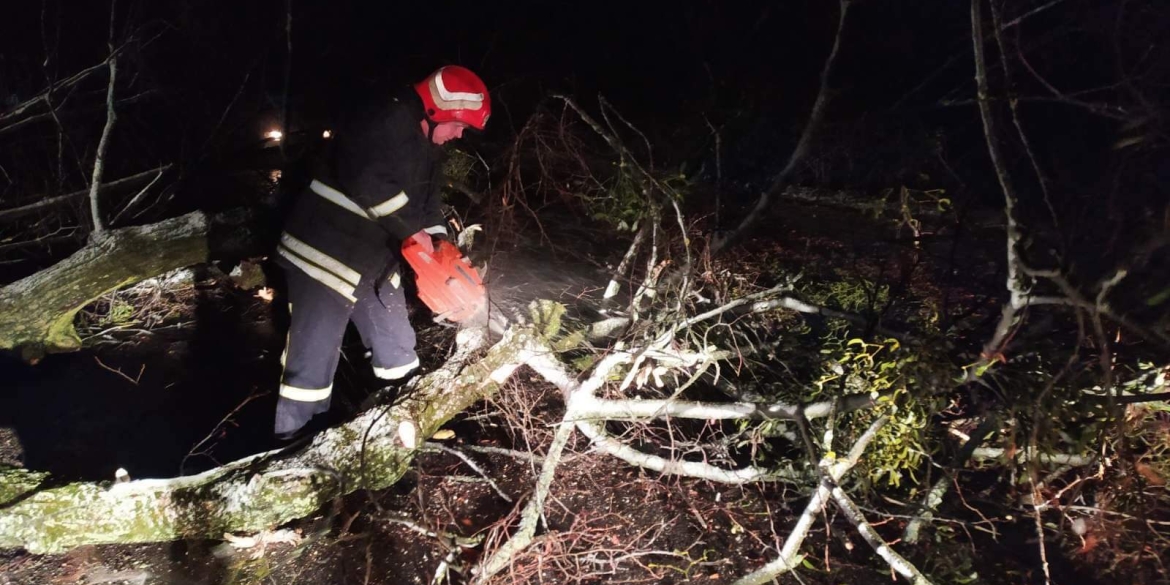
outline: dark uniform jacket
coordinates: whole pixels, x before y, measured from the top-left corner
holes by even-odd
[[[295,203],[277,249],[277,260],[283,267],[304,272],[351,303],[355,302],[354,291],[361,279],[393,278],[397,287],[397,253],[403,241],[419,230],[438,235],[446,235],[438,185],[440,149],[423,134],[420,124],[424,117],[420,99],[410,89],[395,98],[386,98],[351,109],[336,128],[328,151],[311,185]]]

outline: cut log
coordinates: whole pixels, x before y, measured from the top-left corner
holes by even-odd
[[[403,423],[414,424],[420,438],[429,437],[451,418],[492,392],[516,370],[533,334],[527,329],[511,330],[482,357],[474,359],[488,343],[486,329],[463,329],[459,334],[457,351],[444,367],[421,378],[400,403],[371,409],[348,423],[322,432],[299,452],[277,451],[263,453],[193,476],[162,480],[148,479],[111,484],[77,483],[46,489],[51,479],[40,473],[21,470],[0,471],[0,548],[22,548],[34,553],[56,553],[89,544],[158,542],[187,538],[222,538],[225,532],[258,532],[311,514],[335,498],[359,489],[382,489],[400,480],[417,451],[402,445],[398,430]]]

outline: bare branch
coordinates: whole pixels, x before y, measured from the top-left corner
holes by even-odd
[[[428,440],[420,450],[427,450],[448,453],[457,457],[483,478],[504,501],[512,504],[512,498],[508,496],[490,476],[473,460],[466,454],[458,450],[450,448],[440,443]]]
[[[48,112],[33,115],[20,119],[5,126],[0,126],[0,136],[34,124],[44,120],[53,119],[60,125],[61,121],[77,115],[83,111],[106,106],[104,102],[85,105],[74,110],[62,111],[59,106],[63,104],[57,104]],[[161,94],[161,90],[153,89],[148,89],[130,96],[119,98],[115,101],[118,107],[128,106]]]
[[[764,404],[746,402],[724,403],[684,401],[669,399],[657,400],[645,399],[607,400],[590,396],[577,398],[573,408],[574,420],[651,420],[664,417],[705,420],[773,419],[796,420],[802,415],[807,419],[821,418],[828,415],[834,401],[823,401],[802,405],[780,403]],[[848,395],[842,398],[839,412],[847,412],[870,407],[876,405],[876,399],[867,393]]]
[[[111,0],[108,45],[110,56],[107,62],[109,70],[109,77],[107,91],[107,117],[97,149],[93,169],[93,176],[89,191],[91,219],[93,223],[93,229],[90,240],[97,241],[105,236],[106,226],[100,212],[99,199],[100,188],[111,132],[116,121],[115,98],[115,90],[117,74],[117,60],[113,43],[115,27],[116,5],[116,0]]]
[[[713,242],[711,252],[716,256],[746,234],[763,215],[771,203],[771,198],[779,193],[784,184],[807,153],[814,132],[818,129],[829,99],[828,80],[833,65],[837,56],[848,10],[851,0],[839,0],[840,11],[837,29],[832,46],[821,72],[819,90],[808,120],[798,141],[785,166],[773,180],[770,186],[761,196],[753,208],[734,230]]]
[[[79,225],[68,228],[63,228],[57,231],[67,231],[68,235],[50,235],[38,237],[31,240],[2,244],[0,244],[0,253],[5,253],[10,251],[36,247],[47,247],[55,244],[74,241],[78,240],[74,233],[79,229]]]
[[[653,152],[649,139],[638,128],[631,123],[615,108],[604,98],[604,96],[599,95],[599,103],[604,116],[606,110],[612,111],[623,123],[640,137],[645,145],[650,169],[652,173],[654,169]]]
[[[623,443],[612,437],[599,425],[592,422],[578,420],[575,425],[593,442],[595,448],[635,466],[667,475],[675,475],[698,478],[719,483],[734,485],[768,481],[795,482],[808,476],[790,467],[779,469],[767,469],[751,466],[733,470],[725,469],[701,462],[679,461],[645,453]]]
[[[956,53],[949,58],[940,66],[924,78],[921,82],[900,98],[889,110],[896,110],[912,96],[919,92],[960,60],[965,55],[962,53]],[[1025,20],[1030,18],[1066,0],[1051,0],[1050,2],[1024,14],[1003,25],[1002,30],[1014,27],[1020,24]],[[948,102],[953,104],[958,102]]]
[[[608,283],[603,295],[603,299],[607,300],[616,296],[620,290],[622,281],[629,270],[644,239],[648,228],[647,224],[643,222],[630,245]]]
[[[0,210],[0,221],[6,221],[32,213],[45,208],[66,203],[89,194],[90,189],[86,189],[44,199],[30,204],[12,208]],[[172,168],[174,164],[167,164],[157,168],[132,175],[113,181],[102,184],[99,188],[103,191],[109,190],[137,183],[153,175],[158,175],[164,173]]]
[[[1019,450],[1013,459],[1019,463],[1025,463],[1031,461],[1036,461],[1042,464],[1069,465],[1077,467],[1091,464],[1095,459],[1088,456],[1074,454],[1056,453],[1037,453],[1033,450]],[[1005,449],[1001,448],[981,447],[973,450],[972,459],[982,460],[1003,459],[1006,453]]]
[[[87,78],[91,75],[108,67],[108,59],[78,72],[68,78],[57,83],[36,96],[16,106],[0,116],[0,125],[20,120],[31,110],[42,103],[48,103],[50,92],[72,86]],[[0,126],[0,133],[7,129]],[[115,57],[116,53],[110,57]]]
[[[880,536],[865,519],[863,514],[857,506],[839,486],[833,486],[831,492],[834,499],[848,520],[855,526],[859,533],[882,559],[895,571],[911,580],[913,585],[931,585],[931,581],[924,576],[915,566],[893,550]]]
[[[127,212],[133,208],[150,190],[161,178],[166,170],[170,165],[159,169],[154,179],[139,191],[115,216],[111,221],[111,225],[117,224],[118,220]]]
[[[543,513],[544,503],[548,496],[555,471],[560,462],[563,451],[574,430],[574,424],[566,420],[561,423],[546,456],[533,494],[521,515],[521,521],[517,533],[510,538],[493,554],[481,563],[481,569],[476,578],[476,583],[484,583],[509,564],[513,556],[531,544],[539,520]]]
[[[1066,0],[1051,0],[1051,1],[1025,13],[1018,17],[1000,26],[1000,30],[1006,30],[1019,24],[1023,21],[1060,3]]]
[[[803,556],[799,554],[800,547],[831,494],[830,486],[844,477],[859,461],[865,450],[880,430],[888,421],[888,417],[881,417],[872,424],[853,446],[845,459],[836,461],[823,460],[819,463],[819,467],[826,470],[827,479],[821,481],[795,525],[788,535],[778,558],[736,581],[732,585],[764,585],[771,582],[780,575],[790,571],[800,564]]]
[[[935,512],[952,484],[952,476],[945,473],[932,487],[924,497],[922,510],[912,518],[904,530],[902,539],[911,544],[916,544],[919,539],[921,527],[924,523],[931,521]],[[989,417],[982,422],[965,442],[956,455],[951,467],[961,469],[972,456],[977,448],[984,442],[996,425],[997,421],[993,418]]]
[[[1012,97],[1009,101],[1024,103],[1054,103],[1067,105],[1083,109],[1095,115],[1116,120],[1128,120],[1132,117],[1122,108],[1113,104],[1078,100],[1058,92],[1053,97],[1041,96],[1020,96]],[[939,107],[964,107],[978,104],[978,99],[943,99],[938,102]],[[992,102],[1003,101],[1002,98],[992,98],[988,100]],[[1052,91],[1056,91],[1053,87]]]

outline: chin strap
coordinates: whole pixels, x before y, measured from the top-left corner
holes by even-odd
[[[428,141],[433,141],[433,134],[436,128],[437,128],[437,124],[428,117],[424,116],[424,120],[426,121],[428,127],[428,131],[426,136]]]

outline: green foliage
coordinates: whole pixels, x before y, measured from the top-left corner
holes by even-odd
[[[109,326],[126,325],[132,323],[136,309],[131,303],[115,295],[110,294],[106,312],[100,315],[96,323],[101,326]]]
[[[641,187],[625,169],[620,166],[618,172],[601,192],[580,196],[588,206],[593,219],[611,224],[620,231],[635,231],[640,220],[648,210],[649,202]]]
[[[593,219],[610,224],[620,231],[636,231],[642,219],[648,215],[653,205],[657,205],[655,198],[650,197],[648,192],[652,189],[657,192],[659,188],[646,185],[622,163],[614,163],[617,171],[610,180],[604,183],[600,189],[578,193],[579,199],[586,204]],[[668,198],[681,202],[692,185],[690,181],[681,170],[678,174],[655,178]]]
[[[898,210],[894,222],[899,232],[903,229],[909,229],[914,237],[918,238],[922,232],[922,216],[927,213],[942,214],[952,210],[953,206],[951,199],[945,197],[945,189],[912,189],[902,185],[899,189],[887,189],[883,190],[881,199],[876,200],[873,210],[874,219],[881,219],[885,212],[889,200],[897,193],[897,206]]]
[[[451,182],[468,183],[478,162],[475,156],[458,149],[451,149],[448,153],[442,164],[442,175]]]
[[[864,313],[886,304],[889,299],[889,285],[880,285],[865,278],[839,271],[835,271],[836,278],[825,281],[820,281],[804,286],[801,292],[808,297],[811,302],[837,308],[856,313]]]
[[[927,425],[933,409],[926,397],[929,391],[917,382],[929,365],[921,363],[917,354],[903,349],[897,340],[891,339],[870,343],[858,338],[847,338],[832,334],[820,351],[826,358],[824,371],[814,384],[816,398],[864,393],[870,394],[877,402],[876,407],[846,414],[840,422],[849,436],[859,436],[874,420],[887,415],[890,420],[877,436],[867,452],[864,460],[869,479],[875,483],[884,481],[888,486],[899,487],[907,476],[916,483],[915,473],[929,449],[925,446]]]
[[[878,435],[866,454],[865,465],[869,472],[869,479],[875,483],[885,481],[888,486],[901,487],[904,477],[908,475],[912,483],[917,484],[918,480],[914,472],[921,465],[923,456],[927,451],[924,444],[929,412],[923,403],[915,399],[905,387],[897,389],[891,394],[880,397],[876,408],[857,411],[848,417],[849,426],[858,435],[879,417],[885,415],[890,417],[889,421]]]

